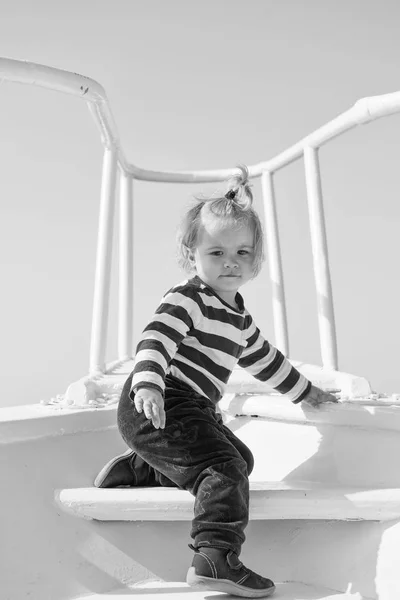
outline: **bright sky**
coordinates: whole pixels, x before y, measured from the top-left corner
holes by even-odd
[[[49,0],[14,0],[1,8],[0,55],[49,65],[91,76],[105,87],[128,159],[139,166],[156,169],[203,169],[229,167],[268,159],[344,111],[360,98],[400,90],[398,73],[400,5],[394,0],[378,3],[373,0],[201,0],[112,0],[53,2]],[[0,255],[3,289],[0,317],[2,406],[32,403],[64,392],[69,383],[87,374],[88,364],[102,153],[98,133],[84,101],[37,88],[3,82],[0,86],[0,197]],[[398,168],[400,117],[396,115],[353,130],[323,148],[320,155],[341,370],[367,377],[377,391],[400,392],[398,278],[400,216]],[[210,190],[206,187],[138,183],[135,188],[135,340],[166,290],[185,277],[175,263],[174,237],[178,220],[192,193]],[[321,364],[303,168],[299,161],[275,177],[281,233],[292,359]],[[268,267],[267,263],[257,279],[242,289],[248,307],[266,338],[274,342]],[[118,276],[113,279],[108,360],[116,359],[116,295]],[[254,186],[257,207],[261,209],[258,181]]]

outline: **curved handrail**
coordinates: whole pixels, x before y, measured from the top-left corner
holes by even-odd
[[[119,166],[125,174],[140,180],[157,182],[194,183],[223,181],[238,172],[236,168],[229,168],[209,170],[173,171],[156,171],[141,168],[128,162],[121,147],[119,135],[104,88],[95,80],[79,74],[60,69],[26,61],[0,57],[0,79],[34,85],[74,95],[82,98],[87,102],[100,131],[103,144],[107,147],[113,147],[117,150]],[[333,138],[357,126],[400,111],[400,91],[384,95],[361,98],[348,110],[271,159],[249,166],[250,178],[259,177],[264,171],[274,172],[301,157],[305,147],[318,148]]]
[[[30,62],[0,57],[0,81],[5,80],[34,85],[74,95],[85,100],[100,131],[102,143],[105,149],[104,155],[95,281],[90,368],[91,373],[102,372],[105,367],[106,334],[108,319],[108,300],[110,288],[112,244],[117,174],[119,166],[121,181],[120,256],[121,280],[127,283],[120,286],[119,358],[129,358],[132,354],[132,247],[132,179],[155,182],[184,183],[216,182],[225,180],[238,172],[237,168],[194,171],[158,171],[143,169],[128,162],[121,147],[119,134],[104,89],[97,81],[79,74]],[[360,99],[352,107],[271,159],[249,166],[249,177],[262,177],[262,193],[268,231],[268,249],[271,260],[270,276],[273,284],[273,307],[275,327],[278,345],[285,354],[289,356],[286,310],[273,181],[273,173],[300,158],[304,158],[315,280],[316,284],[322,360],[324,367],[337,369],[338,365],[332,291],[330,275],[318,156],[318,147],[356,126],[400,111],[400,91],[388,94]]]
[[[99,126],[104,145],[118,147],[121,157],[121,164],[126,163],[123,153],[119,146],[119,136],[104,88],[96,81],[88,77],[75,73],[60,69],[26,61],[0,57],[0,81],[4,80],[41,87],[83,98],[89,104],[95,105],[94,117]]]

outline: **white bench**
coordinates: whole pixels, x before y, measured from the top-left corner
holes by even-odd
[[[384,521],[400,518],[400,489],[369,489],[357,487],[324,487],[321,483],[303,482],[250,482],[250,520],[303,519],[311,520]],[[56,490],[55,497],[59,506],[73,516],[104,521],[190,521],[193,517],[194,498],[189,492],[173,488],[154,487],[146,488],[124,488],[102,489],[90,487],[82,488]]]

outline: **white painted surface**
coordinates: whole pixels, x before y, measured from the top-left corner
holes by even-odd
[[[2,580],[5,600],[25,600],[28,591],[32,600],[41,600],[46,597],[67,600],[85,592],[106,592],[118,586],[129,585],[159,576],[164,579],[183,581],[191,559],[186,543],[190,542],[188,521],[100,522],[74,518],[60,510],[54,501],[54,490],[90,487],[97,472],[110,457],[126,450],[114,426],[106,427],[111,417],[115,420],[115,406],[96,410],[56,409],[57,415],[52,417],[56,434],[0,444],[1,469],[7,476],[8,488],[12,493],[0,496],[1,514],[8,515],[1,532],[8,550],[3,562],[5,575]],[[397,558],[400,539],[399,521],[375,522],[350,522],[315,520],[282,520],[252,520],[246,530],[247,538],[243,551],[243,561],[250,567],[276,580],[295,580],[342,590],[350,589],[366,597],[393,600],[392,590],[400,591],[400,564]],[[360,421],[361,426],[330,423],[336,414],[342,413],[343,405],[330,410],[315,411],[314,422],[277,421],[272,419],[228,416],[229,425],[254,451],[256,459],[252,482],[284,479],[289,486],[302,478],[318,482],[327,489],[335,482],[340,486],[382,486],[400,488],[400,477],[397,458],[400,449],[398,432],[393,429],[393,413],[387,414],[376,431],[372,423],[381,411],[397,411],[399,407],[378,407],[371,424]],[[20,567],[20,548],[30,557],[22,574]],[[25,421],[23,425],[28,436],[30,423],[46,421],[40,418]],[[358,417],[363,408],[356,404],[353,409]],[[172,539],[174,548],[173,561],[169,559]]]
[[[400,554],[399,550],[400,544],[400,522],[397,521],[390,524],[390,526],[382,528],[382,532],[379,543],[379,550],[377,556],[376,570],[377,594],[378,598],[385,598],[396,600],[400,599]]]
[[[105,364],[110,293],[113,238],[114,221],[116,198],[117,152],[114,147],[109,148],[105,147],[104,152],[101,189],[101,195],[96,260],[92,322],[90,351],[89,372],[94,374],[105,369]]]
[[[250,503],[250,519],[255,520],[364,520],[383,521],[400,519],[400,489],[382,489],[334,488],[311,482],[279,482],[251,482]],[[194,498],[188,491],[171,488],[134,488],[100,489],[91,487],[57,490],[55,496],[58,505],[65,511],[74,516],[105,521],[191,521],[193,517]]]
[[[133,221],[134,217],[133,202],[133,179],[120,171],[120,200],[119,223],[119,279],[118,283],[119,287],[118,300],[119,304],[118,309],[118,358],[123,361],[130,358],[134,355],[133,342],[133,313],[134,301],[133,292],[134,288],[133,269],[134,245],[134,225]]]
[[[27,442],[33,440],[41,440],[47,438],[56,438],[67,435],[109,430],[116,430],[116,406],[112,405],[101,409],[95,409],[88,404],[86,410],[84,408],[44,406],[39,404],[0,408],[0,445],[10,445],[17,442]]]
[[[312,481],[325,484],[328,488],[337,487],[394,488],[400,488],[400,471],[398,465],[398,459],[400,439],[395,418],[399,419],[398,406],[396,416],[390,411],[393,429],[379,428],[380,410],[386,411],[388,409],[379,409],[377,417],[377,428],[374,427],[375,415],[368,410],[356,406],[357,417],[365,425],[358,427],[346,423],[346,415],[351,423],[352,411],[342,411],[340,406],[332,410],[328,409],[313,410],[314,421],[284,422],[247,416],[227,421],[228,425],[242,441],[250,447],[255,457],[255,467],[251,477],[251,481],[277,481],[284,480],[291,483],[298,481]]]
[[[227,410],[227,420],[231,419],[237,412],[248,417],[255,415],[278,422],[312,426],[320,426],[327,425],[388,431],[400,431],[400,409],[398,405],[381,405],[375,401],[371,401],[371,405],[359,403],[342,403],[338,406],[329,406],[319,410],[302,407],[283,402],[275,396],[255,395],[241,395],[236,397],[228,395],[221,405]],[[67,434],[116,429],[116,407],[119,394],[115,394],[113,403],[108,405],[104,404],[97,408],[86,401],[78,407],[61,402],[54,405],[37,404],[0,408],[0,445],[20,441],[61,436]],[[311,451],[315,452],[317,442],[320,436],[317,431]],[[77,386],[83,387],[81,381]],[[111,390],[111,398],[113,398],[113,390]]]
[[[268,251],[268,255],[269,275],[271,280],[272,292],[272,304],[274,324],[275,344],[287,358],[289,355],[289,340],[287,318],[287,312],[284,288],[284,279],[281,254],[278,221],[276,207],[273,174],[265,170],[261,179],[264,215],[265,241]]]
[[[76,382],[71,383],[66,392],[66,405],[86,406],[89,400],[94,400],[103,393],[108,394],[120,393],[126,379],[133,368],[133,359],[128,360],[119,360],[107,365],[106,372],[96,372],[92,375],[86,375]],[[340,399],[354,401],[358,399],[371,401],[368,397],[373,393],[368,381],[364,378],[351,374],[304,363],[296,360],[289,361],[306,377],[319,387],[340,392]],[[235,367],[226,386],[226,395],[233,394],[250,394],[277,395],[286,405],[291,404],[279,395],[267,384],[254,378],[243,368]],[[396,403],[400,404],[400,398],[392,399],[391,403]]]
[[[349,427],[400,430],[400,402],[398,396],[378,398],[371,394],[371,389],[367,380],[350,374],[328,370],[296,361],[291,361],[305,376],[324,389],[342,389],[343,401],[338,405],[331,405],[319,410],[308,407],[304,404],[294,405],[279,395],[271,393],[270,387],[252,377],[242,369],[235,368],[227,385],[227,393],[219,405],[229,419],[237,414],[248,416],[255,415],[277,421],[321,425],[325,423],[333,425],[344,425]],[[71,433],[102,430],[116,427],[116,408],[123,385],[133,366],[133,360],[119,361],[107,365],[107,372],[84,377],[70,384],[65,393],[43,404],[0,408],[0,444]]]
[[[91,378],[87,376],[71,384],[66,394],[54,399],[54,403],[0,408],[0,444],[39,438],[46,436],[50,437],[73,433],[102,430],[116,427],[116,407],[121,389],[131,366],[131,361],[126,363],[116,363],[114,370]],[[400,406],[398,396],[377,398],[373,395],[341,401],[338,405],[327,405],[320,409],[314,409],[303,404],[295,405],[276,394],[270,395],[268,386],[252,378],[247,379],[245,373],[234,372],[227,386],[228,392],[219,404],[229,422],[236,414],[246,416],[257,415],[275,422],[294,423],[312,426],[317,429],[325,425],[361,429],[392,431],[400,431]],[[320,386],[333,389],[338,382],[333,374],[309,365],[300,365],[299,369]],[[348,376],[349,387],[353,385],[352,376]],[[230,390],[237,390],[238,394],[233,394]],[[312,451],[316,449],[314,444]]]
[[[89,487],[100,469],[110,457],[125,449],[116,429],[60,435],[0,445],[0,470],[7,481],[6,492],[0,495],[0,511],[2,515],[1,600],[44,600],[69,600],[83,594],[106,593],[116,588],[156,578],[171,581],[183,581],[192,556],[188,548],[190,526],[188,522],[100,522],[74,518],[60,510],[54,501],[54,489]],[[348,588],[367,597],[376,598],[376,588],[386,585],[381,576],[390,582],[391,587],[400,583],[397,561],[400,533],[395,521],[383,523],[363,522],[269,520],[265,521],[251,521],[246,531],[247,540],[243,548],[242,560],[251,568],[277,581],[299,581],[344,591]],[[316,466],[319,451],[308,460]],[[381,595],[378,600],[394,600],[390,595]],[[295,450],[300,451],[299,437]],[[321,462],[326,462],[323,452]],[[276,464],[279,454],[274,454]]]
[[[86,596],[81,600],[121,600],[121,596],[126,600],[178,600],[206,600],[213,597],[221,600],[226,597],[227,599],[232,597],[221,593],[208,591],[204,592],[192,589],[184,583],[178,582],[153,582],[146,585],[133,587],[131,595],[125,588],[106,595],[94,595]],[[283,583],[276,583],[276,590],[273,597],[282,600],[368,600],[362,597],[357,593],[340,593],[320,587],[310,586],[295,582],[287,582]]]
[[[332,291],[324,212],[318,149],[307,145],[304,149],[304,159],[308,206],[315,282],[317,299],[317,307],[322,365],[327,369],[338,370],[338,356]]]
[[[378,401],[368,401],[368,398],[359,400],[361,402],[342,401],[337,404],[327,404],[322,407],[314,408],[305,403],[293,404],[282,399],[279,395],[250,394],[232,395],[224,396],[220,403],[220,408],[228,416],[240,415],[249,417],[254,415],[274,421],[320,426],[324,425],[345,427],[357,429],[388,430],[400,431],[400,408],[397,398],[391,403],[382,403]]]

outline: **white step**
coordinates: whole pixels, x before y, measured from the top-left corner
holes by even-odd
[[[321,483],[301,482],[250,482],[250,519],[288,519],[353,520],[386,521],[400,518],[400,489],[370,489],[355,487],[324,487]],[[107,521],[190,521],[193,517],[194,498],[189,492],[173,488],[156,487],[99,489],[94,487],[56,490],[55,495],[56,500],[63,510],[77,517]]]
[[[111,593],[90,595],[82,597],[81,600],[192,600],[207,600],[210,598],[217,598],[221,600],[233,598],[233,596],[217,592],[205,591],[197,591],[191,588],[184,583],[176,582],[153,582],[139,586],[134,586],[130,595],[128,587]],[[288,582],[286,583],[277,583],[275,592],[271,597],[277,600],[368,600],[357,593],[345,592],[339,592],[325,588],[305,585],[305,584],[294,582]]]

